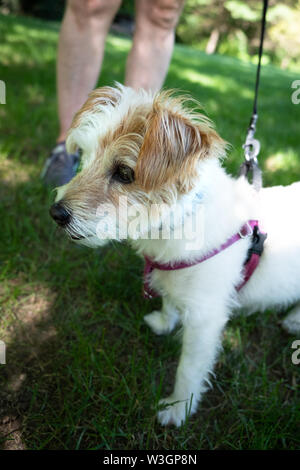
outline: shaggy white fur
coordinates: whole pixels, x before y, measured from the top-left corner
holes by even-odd
[[[152,287],[162,294],[163,302],[162,310],[145,316],[145,321],[156,334],[170,333],[179,322],[183,327],[181,355],[177,371],[173,394],[160,402],[164,407],[158,414],[158,419],[163,425],[170,424],[181,425],[187,415],[195,411],[208,382],[209,374],[212,370],[221,341],[222,332],[233,310],[262,311],[268,308],[283,308],[298,303],[293,312],[284,320],[283,325],[288,332],[300,334],[300,250],[300,218],[299,214],[300,182],[286,187],[270,187],[256,193],[244,178],[232,179],[221,166],[217,143],[212,152],[197,162],[196,173],[187,169],[186,179],[190,179],[191,187],[183,192],[178,191],[175,178],[154,190],[143,190],[142,184],[130,190],[130,184],[108,182],[109,169],[116,157],[114,152],[109,153],[109,133],[116,130],[130,109],[134,115],[142,106],[146,125],[154,98],[145,92],[138,92],[119,86],[115,91],[115,100],[107,98],[91,104],[77,116],[77,124],[71,129],[68,144],[82,147],[84,160],[82,173],[75,177],[69,184],[58,189],[56,202],[67,208],[72,218],[65,228],[68,234],[83,237],[77,242],[95,247],[103,244],[106,234],[99,238],[99,221],[104,212],[95,212],[95,207],[103,207],[117,194],[126,194],[131,207],[138,202],[149,208],[152,203],[167,199],[169,206],[176,210],[197,201],[192,212],[201,211],[202,229],[199,235],[199,249],[187,250],[186,239],[175,240],[171,239],[158,240],[139,238],[129,241],[139,254],[148,256],[159,262],[166,263],[180,260],[191,261],[219,247],[242,227],[245,222],[251,219],[258,219],[262,230],[268,234],[260,264],[249,282],[238,293],[235,288],[242,280],[244,263],[251,241],[250,237],[244,238],[205,262],[182,270],[168,271],[154,270],[151,280]],[[187,119],[188,113],[183,108],[181,125],[172,136],[179,147],[183,141],[187,152],[189,142],[184,142],[186,132],[183,122]],[[166,112],[170,113],[168,127],[180,114],[177,101],[174,105],[175,111],[172,117],[172,99],[168,98]],[[138,154],[125,158],[133,170],[142,156]],[[95,183],[95,177],[102,188],[99,195],[95,189],[88,199],[84,197]],[[166,215],[156,218],[152,225],[159,227]],[[116,225],[115,214],[108,217],[108,225]],[[199,127],[202,139],[205,132],[209,132],[206,122],[204,127]],[[107,143],[104,149],[99,142],[106,136]],[[155,155],[156,159],[164,158],[163,148],[162,153]],[[193,114],[190,125],[196,125]],[[166,121],[160,131],[166,132]]]

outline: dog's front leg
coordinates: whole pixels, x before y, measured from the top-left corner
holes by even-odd
[[[163,297],[163,303],[161,311],[154,311],[151,313],[144,316],[145,322],[149,325],[153,332],[158,335],[165,334],[170,332],[174,329],[176,325],[179,320],[179,312],[173,304],[168,297]]]
[[[282,323],[282,326],[288,333],[293,334],[300,334],[300,303],[298,303],[285,318]]]
[[[197,315],[188,314],[184,323],[182,351],[176,375],[176,380],[174,390],[171,396],[160,401],[160,405],[166,405],[164,409],[158,412],[158,418],[161,424],[165,425],[172,424],[179,426],[183,423],[188,415],[195,412],[202,393],[205,391],[208,375],[212,370],[220,342],[221,334],[227,319],[225,313],[217,315],[206,315],[205,318],[201,318]]]

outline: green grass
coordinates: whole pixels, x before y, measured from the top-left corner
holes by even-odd
[[[180,346],[175,336],[157,337],[143,324],[143,315],[151,311],[160,301],[146,302],[141,295],[141,263],[125,245],[109,246],[98,252],[74,246],[60,234],[48,216],[48,208],[53,197],[38,180],[41,167],[53,144],[58,130],[55,87],[55,62],[58,25],[25,18],[0,17],[0,37],[1,79],[7,83],[7,105],[0,105],[1,141],[0,145],[1,173],[0,195],[1,285],[0,338],[7,343],[7,364],[1,366],[0,389],[0,441],[4,448],[50,449],[293,449],[300,447],[299,366],[293,365],[291,359],[293,338],[282,332],[279,323],[282,316],[271,313],[231,319],[224,337],[224,347],[216,366],[212,389],[205,396],[196,415],[181,429],[159,427],[154,416],[158,400],[171,389]],[[241,149],[252,108],[255,67],[233,59],[219,56],[209,57],[188,47],[176,46],[166,85],[187,91],[202,102],[209,116],[214,120],[221,135],[233,145],[225,166],[235,173],[243,157]],[[291,103],[291,84],[297,75],[268,66],[263,68],[259,106],[260,116],[257,133],[262,145],[261,159],[266,184],[286,184],[299,179],[300,165],[299,117],[300,107]],[[105,61],[99,85],[123,81],[125,62],[130,40],[109,35]]]

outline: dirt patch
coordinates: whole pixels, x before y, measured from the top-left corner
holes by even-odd
[[[2,184],[7,184],[14,185],[26,182],[30,180],[30,174],[28,171],[28,167],[22,167],[19,162],[17,163],[12,160],[5,159],[1,161],[1,169],[0,176]]]
[[[1,447],[2,447],[2,450],[26,450],[26,447],[22,440],[21,426],[21,422],[17,417],[11,416],[4,416],[0,422],[0,434],[5,440]]]
[[[32,391],[28,384],[34,384],[34,377],[44,372],[45,366],[43,351],[51,348],[52,342],[57,337],[57,332],[51,317],[56,296],[49,288],[40,283],[26,283],[23,276],[8,280],[1,286],[0,293],[2,298],[1,305],[3,314],[2,319],[2,329],[0,336],[6,342],[6,365],[2,365],[1,373],[0,408],[0,445],[5,450],[26,450],[22,437],[22,431],[24,427],[23,419],[32,397]]]

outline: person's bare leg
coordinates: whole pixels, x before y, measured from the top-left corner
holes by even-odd
[[[104,46],[107,33],[111,23],[121,3],[121,0],[68,0],[66,9],[61,28],[58,47],[57,70],[58,109],[60,126],[59,135],[57,141],[64,141],[73,117],[76,111],[80,108],[87,98],[88,93],[93,89],[97,81],[104,53]]]
[[[179,18],[185,0],[136,0],[136,26],[133,40],[133,44],[127,60],[125,84],[136,89],[143,88],[155,91],[159,90],[163,84],[169,65],[173,49],[175,33],[175,28]]]

